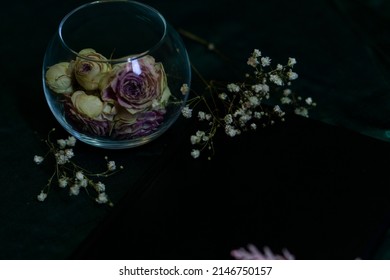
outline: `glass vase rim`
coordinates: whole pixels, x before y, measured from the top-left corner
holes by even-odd
[[[139,59],[148,55],[158,48],[162,43],[167,35],[167,23],[164,16],[156,9],[151,6],[137,1],[131,0],[96,0],[81,5],[73,9],[64,16],[60,22],[57,32],[61,42],[66,49],[70,52],[79,57],[83,59],[95,62],[116,63],[123,63],[128,62]],[[82,55],[81,56],[79,52],[68,46],[62,35],[62,30],[64,25],[69,18],[76,13],[81,10],[89,7],[95,5],[102,4],[107,3],[111,4],[116,3],[126,3],[136,5],[144,8],[155,14],[161,21],[163,27],[163,31],[161,36],[159,40],[152,46],[148,49],[144,51],[135,54],[131,54],[127,56],[113,59],[114,58],[100,59],[96,59]]]

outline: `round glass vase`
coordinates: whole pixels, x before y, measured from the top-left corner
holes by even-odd
[[[94,146],[109,149],[119,149],[135,147],[147,143],[161,135],[177,120],[188,97],[191,78],[191,68],[187,52],[181,38],[158,11],[151,7],[134,1],[118,0],[106,0],[87,3],[73,10],[63,18],[59,25],[58,30],[49,43],[43,61],[43,86],[46,99],[51,110],[58,122],[72,135],[81,141]]]

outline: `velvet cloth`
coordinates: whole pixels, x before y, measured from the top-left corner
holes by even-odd
[[[56,127],[58,137],[67,136],[49,111],[42,89],[42,62],[47,44],[64,15],[86,1],[21,1],[11,2],[0,12],[1,52],[2,56],[0,128],[1,158],[0,259],[231,259],[230,251],[251,243],[259,247],[268,246],[277,253],[286,248],[299,259],[376,259],[387,258],[386,236],[389,220],[390,181],[388,177],[390,152],[387,130],[389,126],[389,81],[390,3],[384,0],[333,0],[181,1],[142,1],[160,11],[177,30],[186,30],[212,43],[234,63],[229,64],[203,45],[183,36],[192,64],[208,79],[232,80],[240,78],[237,73],[244,73],[248,56],[256,47],[276,62],[284,63],[290,56],[298,60],[295,70],[300,75],[294,86],[305,96],[311,96],[318,104],[309,119],[289,114],[284,123],[233,138],[219,135],[215,141],[216,155],[212,160],[191,158],[190,136],[196,128],[191,121],[181,118],[160,138],[141,147],[125,150],[104,150],[77,143],[75,150],[77,160],[86,167],[97,170],[105,167],[104,155],[126,168],[106,181],[107,192],[115,203],[114,208],[100,207],[83,194],[71,198],[65,190],[53,188],[45,202],[40,204],[35,198],[53,172],[50,166],[36,166],[33,157],[46,151],[43,140],[51,128]],[[193,88],[201,91],[203,86],[194,73]]]

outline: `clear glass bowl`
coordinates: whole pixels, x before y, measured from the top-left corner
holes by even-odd
[[[43,86],[46,99],[51,110],[58,122],[72,135],[81,141],[94,146],[110,149],[118,149],[135,147],[147,143],[161,135],[177,120],[188,97],[191,78],[191,68],[187,52],[181,38],[158,11],[151,7],[134,1],[118,0],[98,1],[85,4],[68,13],[60,23],[58,30],[49,43],[43,61]]]

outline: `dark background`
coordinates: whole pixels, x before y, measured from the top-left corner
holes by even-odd
[[[36,166],[32,160],[34,155],[46,153],[42,140],[52,127],[56,127],[58,137],[67,136],[51,114],[44,98],[41,73],[43,57],[48,43],[64,15],[86,1],[22,1],[12,2],[0,12],[1,52],[0,134],[1,154],[0,259],[231,259],[230,250],[252,243],[259,247],[268,246],[277,253],[286,248],[299,259],[389,259],[386,235],[390,219],[389,146],[388,142],[389,114],[390,1],[381,0],[310,0],[290,1],[283,0],[231,1],[141,1],[158,9],[176,29],[185,29],[214,44],[238,66],[234,69],[202,45],[183,37],[191,61],[207,79],[236,79],[252,49],[257,48],[276,62],[284,62],[289,56],[297,58],[296,72],[300,75],[294,86],[302,95],[314,97],[318,104],[310,119],[289,115],[285,123],[230,139],[221,134],[216,140],[216,155],[212,160],[191,158],[189,138],[195,127],[191,121],[180,118],[163,136],[145,146],[122,151],[102,150],[78,143],[74,152],[79,163],[92,169],[104,168],[104,155],[126,169],[105,181],[115,208],[100,207],[81,194],[70,198],[65,190],[53,189],[44,203],[37,202],[36,197],[52,173],[51,167]],[[192,88],[202,90],[202,86],[194,76]]]

